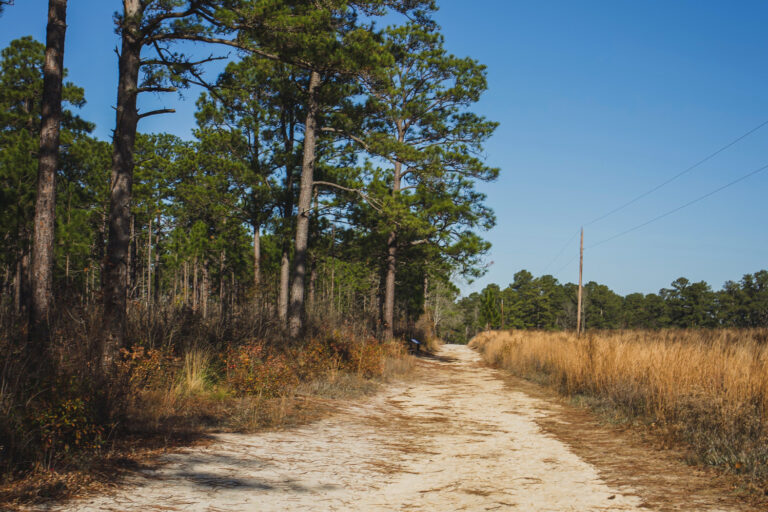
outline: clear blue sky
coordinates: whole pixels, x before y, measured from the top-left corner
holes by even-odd
[[[487,147],[487,162],[502,169],[499,181],[483,188],[498,217],[497,227],[486,235],[493,244],[488,275],[463,289],[468,293],[494,281],[505,287],[522,267],[538,275],[546,270],[562,281],[576,281],[578,241],[574,238],[560,259],[546,267],[581,225],[661,182],[768,119],[768,3],[761,1],[651,0],[642,2],[626,0],[582,1],[438,0],[442,8],[438,16],[452,53],[473,56],[488,66],[490,88],[477,110],[502,124]],[[604,283],[620,293],[653,292],[680,276],[707,281],[717,289],[726,281],[768,267],[768,234],[764,223],[768,215],[768,170],[675,214],[585,253],[585,279]],[[65,65],[70,69],[70,79],[85,88],[88,103],[82,115],[97,124],[97,135],[107,139],[113,124],[116,76],[115,35],[110,15],[121,6],[117,0],[70,1]],[[710,161],[648,197],[586,229],[586,246],[654,217],[768,163],[768,130],[767,126]],[[0,47],[19,36],[30,34],[43,41],[46,0],[18,0],[0,19]],[[171,95],[145,100],[144,107],[174,106],[178,114],[145,119],[139,127],[144,131],[166,131],[189,138],[196,90],[181,98]]]

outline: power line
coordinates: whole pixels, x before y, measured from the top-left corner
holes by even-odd
[[[600,221],[649,195],[703,164],[710,160],[768,124],[768,119],[762,123],[748,131],[719,149],[663,182],[649,190],[639,195],[627,202],[588,222],[585,226],[588,226]]]
[[[594,244],[587,248],[590,249],[606,243],[645,226],[679,211],[719,192],[742,181],[767,169],[768,169],[768,164],[765,165],[746,174],[734,180],[711,191],[688,202],[653,218],[601,241]]]
[[[542,274],[546,273],[546,270],[559,259],[568,247],[573,240],[578,236],[579,232],[580,231],[576,231],[573,235],[565,244],[560,250],[557,254],[543,269]]]
[[[561,272],[572,263],[579,257],[579,255],[575,255],[577,256],[572,257],[568,262],[555,272],[558,274]]]

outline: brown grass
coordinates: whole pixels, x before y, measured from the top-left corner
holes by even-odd
[[[685,442],[692,448],[696,461],[744,475],[751,484],[768,489],[768,329],[724,330],[679,330],[591,332],[579,338],[570,333],[518,331],[481,333],[470,342],[470,346],[479,350],[486,362],[511,371],[520,376],[553,386],[564,395],[584,400],[616,420],[643,424],[672,440]]]

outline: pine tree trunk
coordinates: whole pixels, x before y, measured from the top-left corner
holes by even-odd
[[[151,304],[152,280],[152,228],[153,220],[150,216],[149,223],[148,233],[147,248],[147,264],[146,299],[147,309],[149,310]]]
[[[220,262],[219,277],[220,281],[219,286],[219,302],[223,312],[225,301],[225,275],[224,271],[226,262],[226,252],[223,248],[220,254]]]
[[[397,241],[397,235],[394,230],[388,235],[387,246],[386,273],[385,278],[384,316],[383,321],[385,339],[391,339],[394,335],[394,314],[396,271]],[[401,165],[398,161],[394,166],[393,181],[393,195],[396,201],[401,187]]]
[[[44,336],[47,330],[53,298],[53,280],[56,190],[55,179],[58,162],[60,133],[64,47],[66,28],[66,16],[67,0],[49,0],[43,87],[42,116],[37,191],[34,224],[32,270],[31,323],[33,336]]]
[[[314,312],[315,304],[317,273],[315,258],[312,258],[311,265],[308,294],[308,302],[310,311]]]
[[[279,318],[284,321],[287,319],[288,309],[288,300],[290,281],[290,265],[288,244],[286,240],[283,245],[280,270],[280,286],[278,300],[278,310]]]
[[[22,311],[23,280],[22,258],[20,254],[16,264],[16,269],[14,281],[14,311],[16,315],[20,315]]]
[[[397,242],[395,232],[390,232],[388,239],[388,244],[386,264],[385,290],[384,307],[384,316],[383,320],[384,328],[384,335],[385,339],[391,339],[394,335],[394,312],[395,292],[396,262]]]
[[[172,305],[176,305],[177,303],[178,291],[178,283],[179,275],[178,267],[176,267],[175,269],[174,267],[173,282],[173,286]]]
[[[207,318],[208,307],[209,285],[209,275],[208,262],[204,261],[202,269],[202,288],[201,292],[202,294],[201,298],[202,306],[202,314],[204,319]]]
[[[153,292],[153,303],[156,305],[160,303],[160,284],[161,278],[160,257],[160,253],[158,244],[159,234],[155,234],[155,242],[156,246],[155,251],[154,279]]]
[[[253,229],[254,229],[253,244],[253,254],[254,262],[253,266],[254,278],[254,288],[257,292],[260,286],[261,278],[260,253],[260,226],[254,224]]]
[[[288,313],[288,302],[290,282],[290,243],[287,233],[282,233],[282,247],[279,290],[278,293],[278,315],[283,324],[286,322]],[[293,165],[287,162],[285,171],[284,194],[282,208],[282,217],[285,222],[293,216]],[[281,124],[284,142],[284,151],[286,155],[293,155],[294,150],[295,128],[295,124],[292,117],[287,121],[284,117]]]
[[[134,165],[133,153],[139,117],[136,104],[141,51],[142,47],[140,21],[143,14],[143,3],[139,0],[123,0],[124,8],[121,37],[122,43],[119,58],[119,73],[115,129],[113,141],[109,226],[105,273],[103,281],[105,338],[102,349],[102,367],[106,370],[111,368],[124,342],[126,315],[127,273],[127,256],[130,239],[130,211]]]
[[[198,264],[196,258],[193,264],[193,277],[192,300],[192,309],[195,314],[198,310]]]
[[[134,260],[135,246],[135,216],[131,214],[130,223],[130,227],[129,244],[127,258],[127,270],[126,281],[127,293],[130,298],[131,292],[135,279],[135,264]]]
[[[294,273],[291,286],[288,325],[291,336],[298,336],[302,328],[302,316],[304,312],[304,298],[310,214],[313,186],[313,177],[316,153],[317,119],[319,108],[317,95],[321,82],[319,73],[312,70],[308,89],[307,112],[305,124],[302,170],[296,227],[294,254]]]

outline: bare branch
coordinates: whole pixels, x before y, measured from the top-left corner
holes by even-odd
[[[178,89],[174,87],[148,86],[146,87],[140,87],[136,89],[136,93],[153,92],[176,92]]]
[[[370,206],[380,213],[383,213],[380,203],[376,200],[372,198],[366,193],[361,189],[355,189],[336,184],[331,182],[321,181],[314,181],[313,185],[318,186],[327,186],[335,188],[360,195]]]
[[[163,108],[165,109],[161,109],[150,111],[145,113],[139,114],[138,119],[140,119],[151,116],[156,115],[168,113],[175,113],[176,111],[175,109],[167,108]]]

